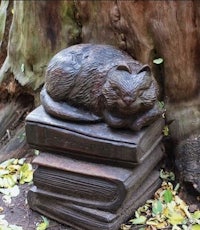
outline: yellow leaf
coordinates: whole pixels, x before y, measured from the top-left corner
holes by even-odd
[[[168,216],[168,222],[173,225],[175,225],[182,224],[185,219],[184,216],[183,216],[180,214],[176,212],[175,211],[172,215]]]
[[[27,163],[24,163],[20,169],[20,184],[24,184],[26,182],[31,182],[33,179],[33,172],[31,164]]]
[[[46,230],[49,226],[49,222],[47,218],[43,216],[42,215],[43,223],[42,221],[39,225],[38,223],[36,230]]]
[[[11,165],[6,168],[9,170],[9,173],[13,173],[19,170],[20,168],[20,166],[18,165]]]
[[[163,220],[161,221],[158,220],[157,217],[153,217],[155,218],[151,218],[145,222],[147,223],[145,224],[156,227],[156,229],[162,229],[167,227],[168,226],[167,222]]]
[[[169,129],[167,125],[165,127],[164,125],[163,132],[164,137],[165,136],[169,136]]]
[[[200,230],[200,225],[198,224],[196,224],[192,226],[191,230]]]
[[[200,210],[197,210],[197,212],[196,210],[192,216],[194,219],[200,219]]]

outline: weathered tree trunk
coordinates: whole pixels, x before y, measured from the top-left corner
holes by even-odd
[[[51,56],[61,49],[77,41],[79,34],[79,29],[73,16],[73,2],[57,1],[51,1],[51,4],[47,1],[14,1],[13,6],[13,17],[9,36],[8,53],[0,72],[0,81],[2,81],[5,76],[12,73],[17,81],[22,85],[26,85],[31,86],[34,90],[41,86],[44,80],[44,71],[47,63]],[[5,4],[3,0],[1,5]]]
[[[11,73],[21,85],[30,87],[34,90],[38,89],[44,82],[44,75],[45,67],[50,57],[54,55],[57,51],[72,44],[82,42],[102,43],[114,45],[126,51],[138,60],[151,66],[155,76],[160,84],[161,90],[161,99],[165,101],[167,122],[174,121],[169,125],[171,138],[177,142],[177,165],[183,175],[192,174],[186,180],[192,182],[200,192],[200,182],[198,176],[200,172],[200,153],[200,141],[199,137],[200,131],[200,80],[199,76],[200,66],[200,54],[199,50],[200,44],[200,4],[199,0],[181,1],[119,1],[18,1],[10,2],[13,7],[13,17],[9,35],[7,56],[0,70],[0,81],[4,81]],[[12,16],[8,11],[7,2],[1,1],[0,15],[2,19],[0,29],[0,45],[5,36],[5,24],[9,25],[8,18]],[[165,61],[159,65],[154,64],[153,60],[160,57]],[[194,170],[187,166],[187,161],[197,164],[197,168]],[[196,140],[195,148],[191,149],[188,144]],[[192,154],[187,154],[190,150]],[[1,51],[4,49],[0,46]]]

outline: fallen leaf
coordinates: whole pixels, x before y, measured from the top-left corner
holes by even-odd
[[[197,224],[193,225],[191,229],[194,230],[200,230],[200,224]]]
[[[175,179],[175,174],[173,172],[165,171],[162,169],[160,171],[160,178],[164,180],[170,181],[174,181]]]
[[[128,222],[130,222],[135,225],[144,224],[145,224],[147,218],[144,216],[140,216],[137,218],[132,219]]]
[[[185,219],[186,218],[179,213],[174,211],[175,212],[171,212],[168,217],[168,222],[173,225],[176,225],[183,224],[183,223]]]
[[[171,190],[168,189],[164,191],[164,195],[163,193],[165,203],[170,203],[172,200],[173,196]]]
[[[200,210],[198,210],[194,212],[192,216],[194,219],[200,219]]]
[[[152,210],[153,214],[157,215],[158,214],[162,212],[162,204],[160,200],[156,200],[153,204],[152,202]]]
[[[162,64],[164,60],[161,58],[156,58],[158,59],[154,59],[153,62],[155,64]]]
[[[43,216],[41,216],[43,220],[44,221],[37,225],[37,226],[36,230],[46,230],[49,226],[49,222],[47,218]]]
[[[20,175],[20,184],[24,184],[26,182],[31,182],[33,179],[33,172],[31,164],[27,163],[24,163],[20,169],[19,171]]]

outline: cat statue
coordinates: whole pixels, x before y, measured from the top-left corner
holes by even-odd
[[[108,45],[82,44],[78,44],[65,49],[56,54],[50,61],[46,71],[46,81],[41,93],[41,101],[43,106],[47,113],[57,118],[70,121],[83,122],[98,122],[103,121],[113,128],[122,128],[134,130],[138,130],[150,124],[160,117],[163,111],[158,107],[158,86],[154,78],[148,65],[143,65],[124,52]]]

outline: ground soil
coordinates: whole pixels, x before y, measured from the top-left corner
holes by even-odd
[[[12,203],[8,205],[5,204],[2,199],[2,195],[0,195],[0,207],[3,207],[3,211],[2,211],[1,215],[5,215],[4,219],[8,221],[9,224],[11,224],[23,227],[23,230],[35,230],[37,225],[37,224],[42,222],[42,218],[40,214],[31,210],[28,205],[26,199],[28,191],[31,185],[26,184],[21,186],[20,187],[20,195],[14,198],[12,198]],[[63,226],[58,223],[54,221],[50,220],[50,224],[48,230],[67,230],[71,228],[64,226]]]

